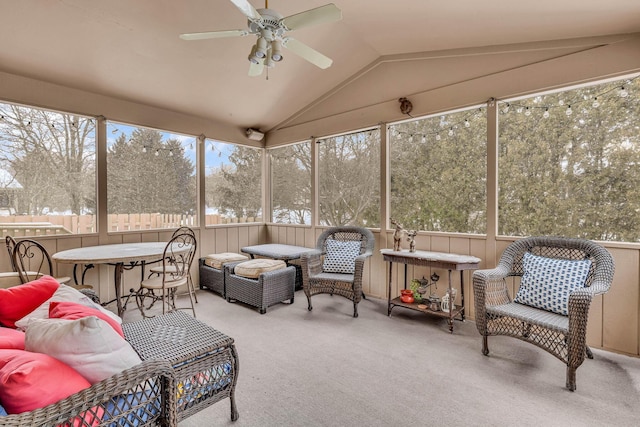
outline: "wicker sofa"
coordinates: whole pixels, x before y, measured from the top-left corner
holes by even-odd
[[[168,361],[155,361],[147,361],[95,384],[88,388],[48,406],[28,412],[0,417],[0,426],[18,426],[31,427],[87,425],[96,426],[177,426],[175,391],[175,373]],[[79,422],[80,418],[86,423]]]
[[[181,311],[173,312],[121,325],[123,336],[119,338],[124,345],[128,342],[129,351],[138,354],[137,361],[127,364],[118,360],[110,367],[112,359],[125,359],[122,354],[115,352],[94,360],[80,351],[78,355],[84,367],[91,366],[90,373],[95,374],[94,369],[109,373],[85,384],[71,392],[59,392],[73,387],[75,375],[87,377],[86,371],[76,371],[62,359],[56,360],[57,355],[36,349],[37,343],[51,339],[30,331],[39,325],[70,325],[77,321],[58,322],[40,318],[35,314],[44,304],[48,305],[50,318],[54,316],[55,309],[66,303],[57,302],[70,291],[60,284],[54,295],[30,314],[35,320],[27,320],[27,329],[20,347],[11,338],[21,332],[8,323],[7,305],[7,301],[21,294],[12,288],[13,296],[3,292],[5,301],[0,301],[2,324],[0,328],[0,373],[3,383],[1,393],[9,415],[0,406],[0,426],[176,426],[179,421],[221,400],[229,398],[233,422],[238,418],[234,395],[238,369],[238,360],[233,339]],[[117,335],[98,313],[97,317],[79,318],[83,323],[63,338],[64,343],[57,347],[76,348],[73,340],[70,345],[66,337],[87,338],[79,347],[91,347],[96,355],[112,344],[105,330]],[[103,344],[75,331],[92,329],[84,324],[101,323],[97,338],[108,340]],[[22,285],[31,287],[29,291],[50,286],[54,278],[46,277],[36,283]],[[15,322],[15,327],[22,327],[24,319]],[[60,365],[50,365],[42,360],[51,360]],[[58,370],[63,373],[53,375],[51,380],[48,375]],[[43,401],[38,405],[31,404],[32,400]],[[39,399],[38,395],[50,397]]]

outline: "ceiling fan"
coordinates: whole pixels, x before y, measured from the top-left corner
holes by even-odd
[[[249,76],[259,76],[263,71],[264,67],[271,68],[283,59],[282,46],[320,68],[325,69],[332,65],[332,60],[319,52],[299,41],[287,35],[287,32],[306,27],[323,23],[335,22],[342,19],[342,11],[332,3],[289,16],[284,17],[276,11],[268,8],[268,0],[265,0],[265,8],[256,10],[247,0],[230,0],[248,19],[248,29],[243,29],[180,34],[182,40],[199,40],[215,38],[238,37],[249,35],[257,35],[257,41],[253,46],[248,57],[250,63]]]

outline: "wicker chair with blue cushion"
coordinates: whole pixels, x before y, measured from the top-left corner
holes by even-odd
[[[375,241],[371,231],[362,227],[345,226],[326,229],[317,240],[316,249],[302,255],[301,259],[303,283],[303,288],[308,301],[308,310],[312,311],[311,296],[322,293],[337,294],[353,301],[354,312],[352,317],[358,317],[357,305],[363,297],[362,284],[364,265],[365,260],[373,254]]]
[[[590,304],[594,296],[608,291],[613,280],[614,268],[613,258],[605,248],[589,240],[558,237],[528,237],[510,244],[503,253],[496,269],[475,270],[473,277],[477,328],[483,338],[483,355],[489,355],[488,335],[504,335],[514,337],[533,344],[547,351],[566,364],[566,387],[573,392],[576,387],[576,370],[583,362],[585,357],[594,358],[586,342],[587,321]],[[506,281],[509,276],[520,277],[520,286],[514,299],[510,297]]]

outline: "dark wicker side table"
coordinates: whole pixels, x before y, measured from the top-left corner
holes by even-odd
[[[168,360],[175,369],[177,417],[181,420],[215,403],[228,397],[231,405],[231,420],[235,421],[239,417],[234,396],[238,370],[238,358],[233,339],[181,311],[176,311],[170,313],[122,325],[125,337],[143,360]]]

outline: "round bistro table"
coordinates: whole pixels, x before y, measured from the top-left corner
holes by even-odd
[[[121,318],[126,308],[126,303],[124,307],[121,300],[122,292],[121,288],[124,269],[131,269],[139,265],[142,266],[142,276],[144,279],[144,265],[148,262],[155,262],[162,259],[167,242],[142,242],[140,243],[133,243],[113,244],[83,247],[61,251],[52,255],[52,259],[59,263],[74,264],[74,279],[77,283],[76,269],[79,264],[85,265],[85,270],[92,267],[96,264],[105,264],[114,266],[114,282],[118,314]]]

